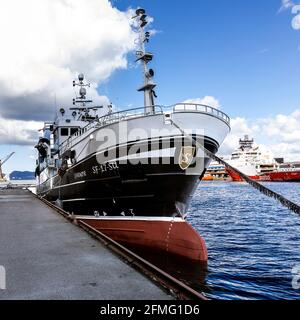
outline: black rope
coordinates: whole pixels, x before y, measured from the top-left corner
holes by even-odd
[[[193,137],[188,134],[178,125],[171,119],[171,122],[176,128],[180,130],[183,135],[189,138],[196,143],[197,147],[198,147],[204,152],[206,156],[219,163],[224,165],[228,169],[236,173],[244,180],[250,185],[259,191],[267,196],[278,200],[281,204],[297,214],[300,214],[300,206],[297,204],[287,199],[278,193],[270,189],[256,181],[250,178],[246,175],[237,169],[233,167],[225,161],[221,159],[217,156],[208,150],[194,139]]]

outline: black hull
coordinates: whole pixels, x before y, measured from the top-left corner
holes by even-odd
[[[174,162],[170,164],[162,164],[162,159],[159,159],[159,164],[140,164],[136,165],[128,164],[120,164],[118,161],[112,164],[99,165],[95,154],[91,157],[86,159],[70,168],[61,176],[58,175],[53,178],[51,189],[49,180],[37,187],[38,194],[53,202],[59,200],[65,210],[81,215],[92,215],[99,211],[99,215],[118,216],[124,215],[147,216],[172,216],[182,214],[186,212],[192,196],[199,182],[199,175],[189,175],[176,164]],[[209,140],[205,140],[205,147],[215,153],[217,150],[217,144]],[[203,169],[201,175],[203,176],[209,160],[205,159]]]

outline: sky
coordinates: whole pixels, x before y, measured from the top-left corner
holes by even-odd
[[[141,7],[145,8],[152,21],[150,28],[153,34],[148,48],[155,56],[151,66],[155,71],[155,80],[157,84],[157,104],[170,105],[184,101],[204,102],[219,108],[231,117],[232,131],[219,151],[219,155],[228,155],[237,147],[239,138],[246,134],[252,136],[259,145],[288,160],[300,161],[300,92],[299,88],[300,50],[300,1],[280,0],[132,0],[42,0],[0,0],[0,35],[3,45],[0,52],[0,160],[13,150],[17,153],[4,165],[4,171],[8,173],[14,170],[35,170],[35,151],[33,147],[38,137],[38,129],[42,128],[42,122],[53,119],[56,108],[71,105],[73,94],[72,81],[79,72],[83,72],[92,84],[90,93],[96,104],[111,101],[118,110],[143,106],[143,96],[135,90],[142,84],[142,73],[135,63],[135,33],[132,27],[132,10]]]

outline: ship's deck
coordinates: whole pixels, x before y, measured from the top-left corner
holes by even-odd
[[[67,221],[32,195],[29,191],[20,189],[0,190],[0,266],[4,266],[6,273],[6,290],[0,290],[0,299],[78,299],[83,300],[88,299],[93,300],[122,299],[127,300],[143,299],[158,300],[172,298],[145,277],[122,261],[99,242],[83,231]]]

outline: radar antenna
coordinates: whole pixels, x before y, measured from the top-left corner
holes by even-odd
[[[77,86],[81,87],[79,89],[79,96],[73,99],[73,105],[80,104],[80,107],[74,107],[69,109],[73,111],[72,115],[75,120],[76,115],[77,115],[76,111],[78,111],[79,117],[79,119],[84,119],[89,121],[93,120],[98,116],[94,117],[90,116],[89,112],[93,110],[96,114],[97,109],[102,109],[103,107],[104,106],[100,106],[86,107],[87,103],[92,103],[93,101],[94,100],[89,100],[86,98],[87,90],[86,92],[86,87],[90,87],[90,83],[85,83],[84,80],[84,76],[81,72],[78,76],[78,81],[77,83],[74,79],[73,83],[73,87]]]
[[[84,76],[81,72],[78,76],[78,81],[77,83],[74,79],[73,83],[73,87],[78,86],[80,87],[79,92],[79,97],[74,98],[73,101],[73,105],[80,104],[81,104],[81,108],[79,108],[77,109],[85,110],[87,109],[86,106],[87,103],[91,103],[94,101],[90,100],[87,100],[86,97],[87,92],[86,91],[86,87],[90,87],[90,83],[84,83]],[[73,109],[75,109],[74,107]]]

